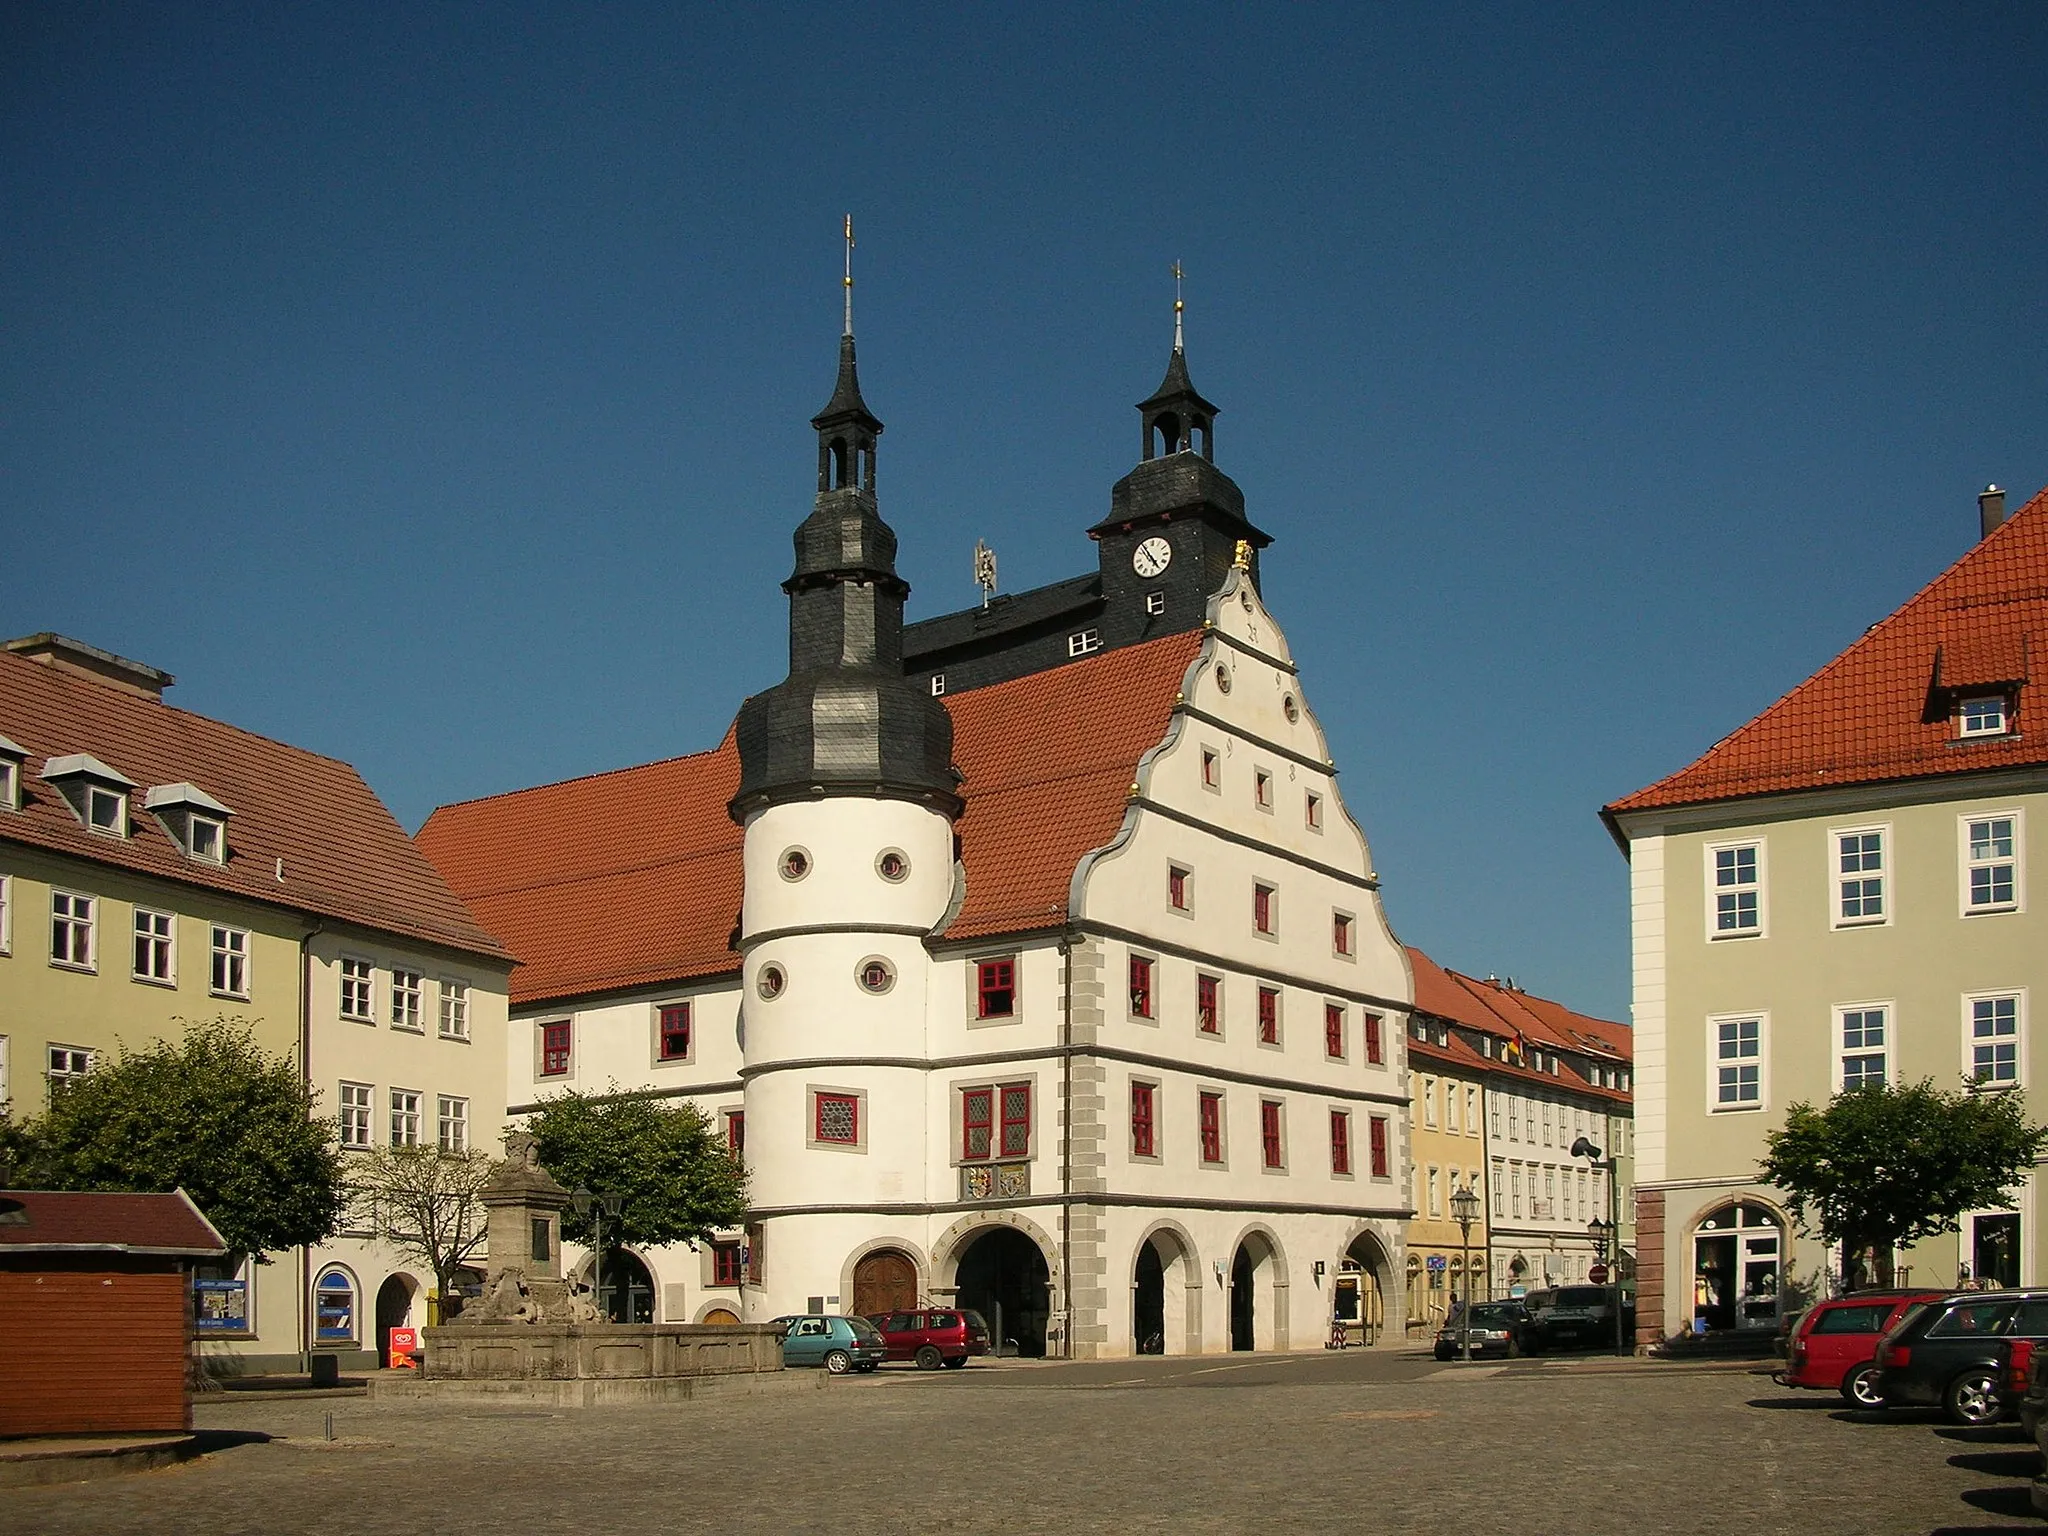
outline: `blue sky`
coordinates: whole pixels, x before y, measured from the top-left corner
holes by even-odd
[[[1136,412],[1166,362],[1174,259],[1186,265],[1191,371],[1221,408],[1216,452],[1275,541],[1264,574],[1381,870],[1395,931],[1449,965],[1627,1017],[1626,871],[1596,808],[1684,764],[1822,663],[1968,547],[1987,479],[2026,497],[2048,481],[2047,7],[2031,4],[1798,6],[397,6],[7,6],[0,41],[0,630],[59,630],[178,673],[173,702],[354,762],[410,828],[436,804],[712,746],[745,695],[782,675],[789,538],[814,489],[810,417],[831,389],[842,213],[855,214],[863,385],[884,421],[880,485],[918,617],[968,604],[975,539],[994,545],[1011,591],[1092,568],[1089,526],[1139,452]]]

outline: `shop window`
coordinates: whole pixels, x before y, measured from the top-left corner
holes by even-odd
[[[314,1295],[316,1343],[330,1347],[352,1345],[357,1342],[358,1334],[355,1286],[345,1271],[331,1268],[322,1272],[316,1283]]]

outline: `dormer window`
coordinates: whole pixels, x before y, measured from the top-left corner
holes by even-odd
[[[1964,698],[1958,706],[1958,735],[1965,739],[2006,735],[2010,728],[2007,698],[2001,693]]]
[[[232,812],[226,806],[193,784],[182,782],[151,788],[145,797],[145,808],[154,813],[172,840],[194,860],[217,864],[225,863],[226,854],[225,825]]]
[[[20,809],[20,781],[22,764],[27,755],[26,750],[0,735],[0,812]]]
[[[128,831],[128,793],[137,786],[123,775],[92,756],[80,753],[48,758],[41,773],[44,780],[55,786],[83,825],[89,830],[107,836],[126,838]]]

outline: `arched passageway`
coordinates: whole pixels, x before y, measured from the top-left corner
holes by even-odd
[[[1174,1355],[1199,1352],[1201,1336],[1199,1266],[1188,1238],[1174,1226],[1162,1226],[1149,1233],[1137,1248],[1133,1266],[1133,1347],[1136,1353]]]
[[[1347,1341],[1370,1345],[1378,1342],[1387,1328],[1387,1298],[1392,1289],[1393,1265],[1384,1246],[1371,1232],[1361,1232],[1352,1239],[1339,1260],[1337,1284],[1334,1288],[1334,1320],[1345,1324]]]
[[[1234,1253],[1230,1273],[1230,1348],[1237,1351],[1287,1348],[1283,1305],[1285,1296],[1279,1249],[1270,1235],[1255,1230],[1244,1235]]]
[[[379,1289],[376,1302],[376,1334],[377,1364],[380,1368],[388,1365],[390,1357],[390,1337],[393,1329],[409,1326],[413,1300],[419,1288],[409,1275],[395,1273],[387,1277]]]
[[[962,1251],[957,1265],[956,1296],[959,1306],[979,1312],[989,1327],[996,1351],[1036,1358],[1045,1354],[1049,1313],[1049,1268],[1044,1255],[1030,1238],[1012,1227],[994,1227],[973,1238]]]
[[[596,1304],[601,1315],[612,1323],[653,1323],[653,1285],[651,1275],[646,1266],[636,1255],[623,1248],[612,1248],[605,1253],[599,1283],[596,1288]]]

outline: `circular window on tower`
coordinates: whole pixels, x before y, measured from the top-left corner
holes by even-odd
[[[1291,723],[1298,721],[1299,715],[1299,707],[1292,693],[1283,696],[1282,707],[1285,718]]]
[[[812,861],[808,851],[800,847],[791,847],[782,853],[779,863],[779,872],[785,880],[794,882],[803,879],[810,871]]]
[[[1223,663],[1218,663],[1214,670],[1215,683],[1219,691],[1226,694],[1230,692],[1232,684],[1231,674],[1227,665]]]
[[[885,849],[876,859],[876,869],[883,879],[892,883],[900,883],[907,878],[910,866],[906,855],[900,849]]]
[[[862,960],[856,968],[856,980],[864,991],[878,995],[888,992],[893,986],[896,978],[894,967],[885,959],[879,956],[871,956]]]
[[[759,996],[765,1000],[774,1000],[782,994],[786,986],[786,976],[781,966],[771,963],[762,967],[758,974],[756,986]]]

